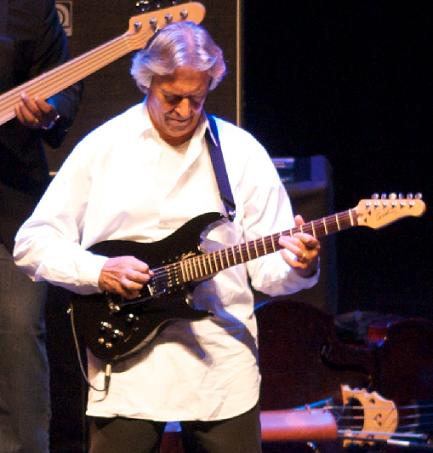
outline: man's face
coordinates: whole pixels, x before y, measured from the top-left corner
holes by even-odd
[[[209,90],[210,77],[207,73],[197,71],[187,67],[179,67],[172,75],[162,76],[154,76],[148,91],[147,100],[147,104],[152,122],[162,139],[173,146],[179,145],[191,138],[199,122],[204,104]]]

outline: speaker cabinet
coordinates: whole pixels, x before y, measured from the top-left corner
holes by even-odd
[[[140,101],[144,97],[129,74],[132,52],[83,79],[84,90],[79,112],[60,150],[47,149],[47,156],[51,172],[55,172],[78,141],[97,126]],[[216,1],[200,1],[206,7],[206,15],[202,24],[206,27],[223,50],[228,70],[225,78],[215,91],[210,93],[206,106],[208,111],[237,124],[241,123],[241,61],[242,53],[241,0],[222,0]],[[71,56],[76,57],[103,44],[127,31],[130,18],[140,13],[135,8],[136,0],[118,0],[114,2],[101,2],[97,0],[57,0],[56,5],[58,13],[68,37]],[[184,8],[188,7],[187,1]]]
[[[281,165],[283,158],[277,158],[273,159],[282,180],[291,199],[294,214],[301,214],[306,222],[318,219],[333,213],[333,191],[331,166],[326,158],[320,155],[306,157],[286,158],[288,165]],[[301,302],[307,302],[329,313],[335,314],[337,310],[337,281],[335,236],[328,236],[321,239],[321,272],[318,284],[312,288],[293,295],[292,298]]]

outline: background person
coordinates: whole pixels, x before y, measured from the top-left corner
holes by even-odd
[[[29,452],[36,453],[49,451],[49,427],[50,411],[49,388],[49,372],[45,342],[45,324],[44,317],[46,286],[42,283],[33,283],[15,267],[11,254],[14,236],[19,226],[30,214],[49,182],[49,174],[43,145],[44,141],[54,148],[60,145],[77,111],[81,89],[80,85],[76,85],[46,100],[22,94],[22,102],[16,108],[17,118],[0,126],[0,451],[4,453]],[[53,0],[5,0],[0,3],[0,94],[5,92],[33,78],[68,59],[67,41],[57,15]]]

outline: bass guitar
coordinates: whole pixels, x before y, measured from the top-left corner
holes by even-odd
[[[30,96],[36,96],[45,99],[61,91],[134,50],[143,48],[151,36],[159,29],[170,23],[188,20],[199,24],[205,16],[205,9],[202,4],[195,2],[189,2],[137,15],[130,18],[128,30],[123,34],[61,65],[56,67],[25,83],[20,85],[9,91],[0,95],[0,126],[15,117],[15,108],[21,101],[20,93],[25,92]]]
[[[332,442],[338,439],[342,441],[332,444],[332,452],[343,452],[349,447],[362,447],[387,445],[391,446],[416,448],[416,451],[427,450],[431,451],[430,435],[432,424],[420,426],[415,414],[412,419],[411,429],[399,427],[407,422],[408,416],[392,400],[386,399],[376,391],[370,392],[365,389],[352,388],[348,385],[342,384],[340,389],[343,404],[337,406],[329,402],[319,403],[317,407],[308,405],[294,409],[272,410],[262,410],[260,414],[263,443],[272,442]]]
[[[426,209],[420,195],[403,198],[393,194],[386,198],[375,198],[362,200],[354,208],[319,219],[291,229],[247,242],[210,252],[202,250],[201,243],[207,232],[226,219],[220,213],[212,212],[195,217],[163,240],[152,243],[141,243],[123,240],[108,240],[93,245],[89,250],[94,253],[110,257],[132,255],[149,264],[155,275],[143,289],[141,297],[131,300],[124,299],[117,295],[109,293],[73,296],[70,313],[74,328],[93,354],[104,361],[111,362],[127,357],[148,344],[169,321],[178,319],[199,320],[212,315],[209,311],[193,309],[190,295],[193,285],[211,277],[223,270],[281,250],[278,241],[280,236],[304,232],[319,238],[356,226],[380,228],[404,217],[422,215]]]

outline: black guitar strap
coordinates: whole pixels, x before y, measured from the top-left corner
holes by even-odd
[[[229,181],[223,156],[219,139],[218,131],[214,117],[210,115],[207,115],[210,128],[206,130],[206,138],[208,145],[210,155],[217,181],[221,198],[225,207],[227,215],[230,221],[234,220],[236,213],[236,208]]]

